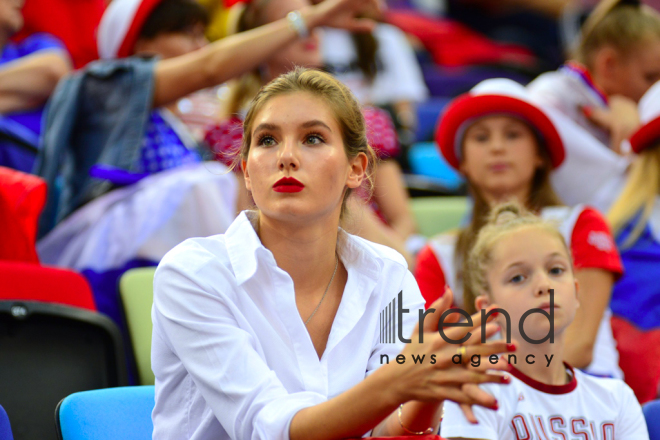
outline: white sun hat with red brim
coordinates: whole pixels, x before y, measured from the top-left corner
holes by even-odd
[[[638,106],[640,119],[643,125],[634,133],[630,139],[632,149],[635,153],[639,153],[647,148],[652,147],[660,143],[660,81],[658,81],[646,92],[640,101]]]
[[[97,46],[100,59],[110,59],[123,58],[132,55],[134,46],[137,40],[143,25],[151,13],[161,0],[112,0],[104,12],[99,25],[97,35]]]
[[[514,81],[507,79],[489,79],[478,84],[469,92],[458,97],[449,103],[437,126],[435,139],[441,153],[450,165],[456,169],[460,166],[463,137],[467,128],[479,119],[490,115],[506,115],[525,121],[532,127],[543,142],[543,146],[548,150],[553,168],[559,167],[564,160],[565,154],[564,144],[553,122],[543,109],[532,102],[526,88]]]

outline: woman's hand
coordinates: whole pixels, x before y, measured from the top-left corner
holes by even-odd
[[[445,341],[439,333],[438,326],[441,315],[450,307],[453,297],[452,291],[448,289],[444,296],[437,300],[431,307],[436,312],[427,314],[423,329],[423,342],[419,340],[419,329],[414,330],[410,342],[401,353],[406,359],[404,364],[391,363],[381,368],[385,374],[391,374],[392,391],[397,394],[398,401],[405,402],[412,400],[432,402],[451,400],[463,405],[467,420],[476,421],[470,407],[475,404],[491,408],[498,407],[495,398],[475,385],[482,383],[510,383],[510,377],[489,370],[504,370],[508,368],[507,362],[499,358],[493,365],[488,358],[492,355],[515,350],[515,346],[502,341],[481,343],[482,321],[481,313],[471,315],[472,325],[449,328],[443,331],[447,339],[458,340],[471,333],[470,337],[461,345]],[[485,326],[485,338],[490,337],[500,329],[496,324],[488,323]],[[443,324],[456,323],[458,319],[457,314],[451,314],[444,320]],[[472,358],[475,354],[480,356],[479,366],[472,366]],[[453,361],[458,361],[457,354],[461,354],[460,364]],[[413,355],[417,358],[418,362],[413,361]],[[494,315],[487,320],[494,319]],[[431,364],[434,357],[435,363]]]
[[[378,0],[324,0],[318,4],[310,7],[305,12],[301,11],[307,22],[310,28],[321,26],[333,27],[345,29],[354,32],[371,32],[374,28],[375,24],[374,20],[356,17],[367,11],[380,11],[382,8],[382,2]]]

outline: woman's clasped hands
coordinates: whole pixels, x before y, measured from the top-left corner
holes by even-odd
[[[477,386],[482,383],[508,384],[511,380],[509,375],[501,373],[510,367],[504,358],[500,358],[498,354],[515,351],[515,344],[503,340],[487,341],[490,337],[498,333],[500,329],[499,325],[492,322],[497,313],[490,314],[482,327],[482,312],[471,315],[472,325],[467,321],[460,322],[461,313],[449,313],[443,320],[443,329],[439,332],[439,324],[442,316],[451,306],[454,297],[451,289],[447,288],[446,293],[432,304],[423,320],[422,336],[420,339],[419,326],[415,329],[398,358],[401,362],[393,360],[379,370],[380,374],[388,374],[394,399],[400,402],[416,401],[429,402],[439,402],[450,400],[460,404],[467,419],[473,423],[478,423],[471,409],[473,404],[495,409],[499,406],[494,397]],[[480,342],[484,331],[486,342]],[[498,307],[494,304],[484,315],[491,310]]]

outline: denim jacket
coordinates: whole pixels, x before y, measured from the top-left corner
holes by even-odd
[[[44,178],[48,185],[48,199],[40,220],[39,235],[43,236],[65,217],[79,207],[111,189],[112,183],[91,177],[89,171],[95,165],[100,164],[135,172],[146,124],[152,109],[154,83],[153,73],[157,59],[131,58],[95,62],[63,79],[58,85],[48,104],[40,151],[35,168],[35,173]]]

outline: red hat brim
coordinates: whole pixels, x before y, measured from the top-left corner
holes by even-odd
[[[522,100],[510,96],[485,94],[481,95],[472,95],[468,93],[460,96],[450,103],[439,121],[436,131],[435,139],[441,153],[450,165],[458,171],[460,164],[456,149],[456,138],[460,129],[466,121],[496,113],[511,114],[528,122],[540,135],[543,139],[544,145],[548,150],[553,168],[557,168],[563,161],[565,157],[565,149],[561,138],[555,126],[545,113],[535,106]]]
[[[660,116],[651,120],[639,128],[631,137],[629,141],[634,152],[639,153],[648,148],[657,145],[660,140]]]
[[[132,19],[130,26],[127,31],[117,52],[117,58],[122,58],[130,56],[133,54],[134,47],[143,26],[149,16],[155,8],[162,0],[142,0]]]

